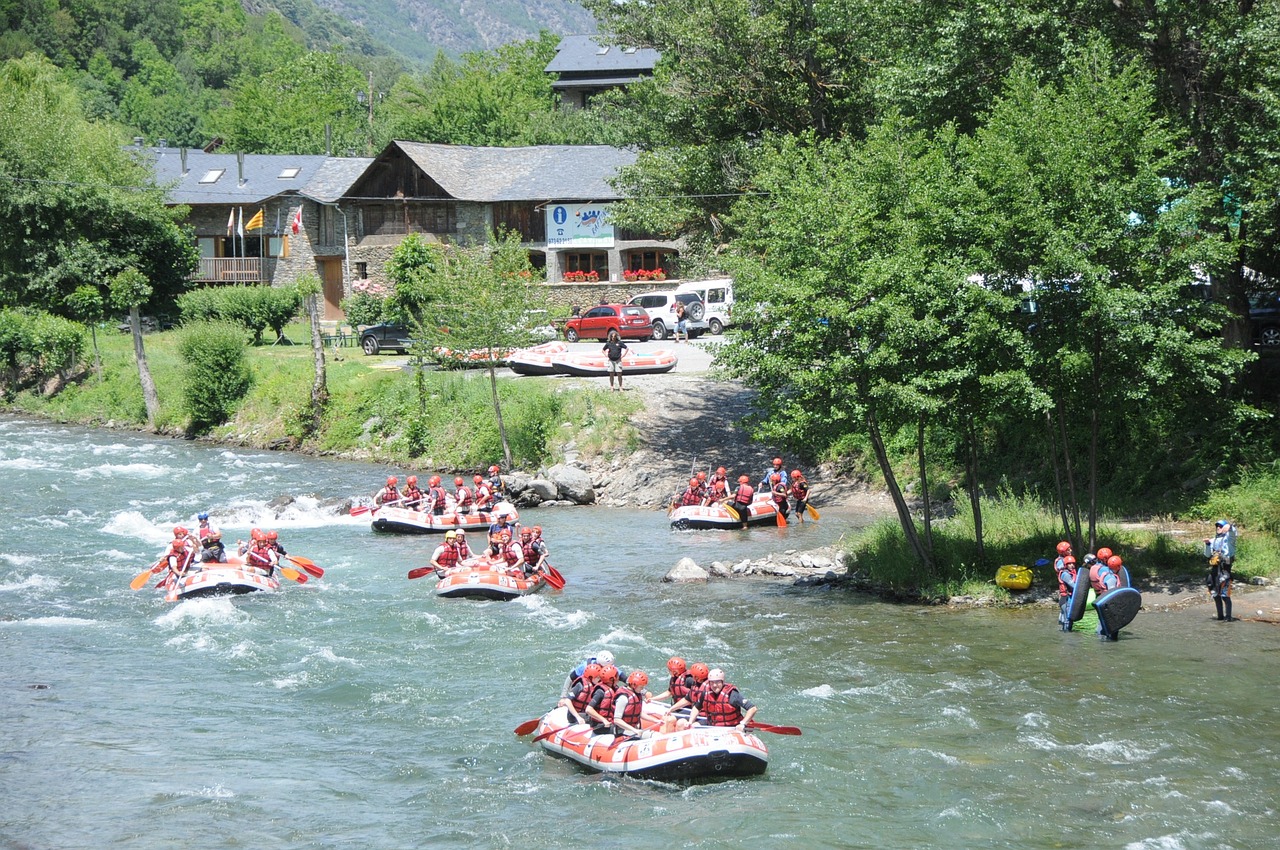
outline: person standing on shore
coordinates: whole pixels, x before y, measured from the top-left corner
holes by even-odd
[[[1236,533],[1234,525],[1227,520],[1221,519],[1215,523],[1215,537],[1204,539],[1204,554],[1208,561],[1209,571],[1206,581],[1216,608],[1218,620],[1233,621],[1231,594],[1232,569],[1236,552]]]
[[[794,512],[800,523],[803,523],[808,505],[809,491],[809,484],[800,470],[796,469],[791,472],[790,496],[795,500]]]
[[[611,328],[602,350],[607,356],[607,365],[611,390],[622,391],[623,386],[622,359],[628,347],[621,339],[617,331]],[[617,380],[617,387],[614,388],[615,375]]]

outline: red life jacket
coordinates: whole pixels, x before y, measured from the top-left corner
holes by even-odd
[[[736,689],[734,685],[726,682],[717,695],[708,688],[702,697],[699,713],[699,718],[705,720],[707,725],[722,727],[730,727],[738,725],[741,721],[743,716],[739,709],[729,703],[729,698]]]
[[[709,491],[710,498],[718,500],[727,496],[727,481],[724,479],[717,478],[711,480]]]
[[[1105,566],[1100,560],[1091,565],[1089,572],[1089,580],[1092,587],[1099,595],[1105,591],[1100,574],[1100,570]]]
[[[576,695],[571,691],[570,699],[573,706],[580,715],[585,715],[585,710],[593,690],[593,686],[589,685],[579,678],[575,683],[578,689]]]
[[[540,557],[536,540],[530,539],[528,543],[521,542],[521,549],[523,553],[525,562],[531,566],[537,563]]]
[[[263,548],[251,548],[246,554],[246,563],[251,566],[263,569],[271,570],[273,566],[268,553],[270,550]]]
[[[470,490],[464,486],[461,486],[456,489],[455,495],[456,503],[459,508],[464,508],[469,506],[472,502],[472,498]]]
[[[701,504],[701,496],[692,488],[687,488],[684,492],[681,501],[681,506],[695,506]]]
[[[400,499],[400,494],[397,488],[393,486],[388,486],[383,488],[379,493],[380,499],[380,504],[392,501],[396,501]]]
[[[735,496],[735,501],[741,504],[750,505],[754,495],[754,489],[748,484],[741,484],[737,489]]]
[[[676,676],[674,675],[670,677],[668,688],[671,700],[673,704],[683,698],[690,698],[693,692],[691,684],[692,677],[687,673]]]
[[[515,547],[519,544],[509,544],[503,547],[503,555],[509,568],[514,568],[520,560]]]
[[[614,695],[614,701],[620,695],[625,695],[627,700],[620,720],[634,727],[639,728],[643,704],[642,696],[627,685],[620,685]]]
[[[1064,566],[1056,571],[1059,583],[1059,593],[1060,597],[1069,597],[1072,593],[1072,588],[1067,586],[1063,580],[1063,576],[1066,575],[1070,577],[1075,581],[1079,581],[1079,574],[1078,569],[1069,568]]]
[[[421,501],[422,495],[421,491],[415,486],[406,488],[402,496],[404,505],[411,507],[415,506]]]
[[[446,491],[440,486],[430,487],[429,493],[433,504],[433,509],[438,512],[443,510],[446,503]]]
[[[478,507],[485,507],[492,503],[492,493],[486,485],[482,483],[476,486],[475,493],[475,500]]]
[[[598,683],[592,691],[591,698],[588,702],[593,701],[595,696],[596,691],[603,691],[603,696],[598,706],[596,706],[596,711],[610,722],[612,722],[613,709],[615,693],[613,689],[602,683]]]
[[[780,481],[771,488],[773,502],[780,504],[785,503],[787,498],[787,491],[785,486]]]
[[[445,543],[443,546],[443,550],[435,560],[440,564],[442,568],[448,569],[457,565],[459,558],[459,554],[456,546]]]
[[[798,479],[791,484],[790,493],[795,500],[806,501],[809,489],[808,482],[802,479]]]

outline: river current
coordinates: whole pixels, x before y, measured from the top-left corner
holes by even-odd
[[[888,604],[855,595],[747,580],[672,587],[659,579],[684,554],[704,564],[830,543],[864,519],[824,508],[821,523],[740,533],[671,532],[662,513],[586,508],[525,511],[523,521],[542,525],[567,588],[510,603],[438,600],[431,579],[407,581],[406,570],[424,564],[435,539],[374,535],[367,522],[320,507],[326,499],[373,492],[386,468],[0,418],[0,475],[7,501],[0,522],[0,846],[7,848],[255,848],[564,847],[947,848],[1268,848],[1276,846],[1280,781],[1280,628],[1260,623],[1219,624],[1198,613],[1142,613],[1117,644],[1056,630],[1055,610],[946,610]],[[800,726],[801,738],[762,734],[771,754],[762,778],[688,786],[602,778],[550,757],[511,730],[549,708],[569,668],[586,654],[604,648],[657,681],[672,653],[722,667],[770,723]],[[278,529],[286,548],[325,567],[327,576],[268,595],[165,604],[155,590],[130,591],[129,580],[156,559],[175,522],[188,523],[204,508],[232,541],[256,525]],[[297,496],[278,518],[268,502]]]

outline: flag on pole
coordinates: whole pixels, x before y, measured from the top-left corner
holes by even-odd
[[[302,224],[302,208],[300,205],[294,214],[291,225],[292,234],[296,235],[299,234]]]
[[[261,209],[251,217],[250,221],[246,224],[245,229],[250,231],[255,230],[262,229],[264,224],[264,210]]]
[[[245,232],[243,214],[243,208],[239,207],[239,215],[237,231],[238,235],[243,239]]]
[[[230,211],[227,226],[227,234],[229,237],[233,235],[235,224],[235,210],[233,207]]]
[[[277,216],[273,234],[275,236],[281,236],[281,215],[282,207],[277,206]]]

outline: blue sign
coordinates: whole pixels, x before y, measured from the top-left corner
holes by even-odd
[[[558,206],[554,208],[552,215],[554,223],[558,225],[562,225],[568,220],[568,212],[564,206]]]

